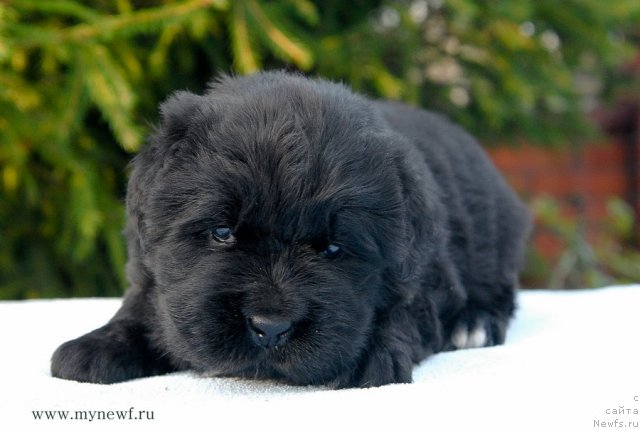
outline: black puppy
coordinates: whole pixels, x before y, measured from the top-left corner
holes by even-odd
[[[294,384],[326,384],[333,387],[359,387],[411,381],[413,364],[438,351],[501,344],[514,309],[514,297],[530,216],[473,139],[441,116],[398,104],[372,101],[354,94],[341,85],[273,71],[246,77],[222,77],[202,96],[180,91],[162,105],[162,121],[148,145],[134,160],[127,195],[128,274],[131,285],[122,306],[107,325],[58,347],[51,360],[54,377],[99,383],[109,383],[191,368],[214,375],[277,379]]]

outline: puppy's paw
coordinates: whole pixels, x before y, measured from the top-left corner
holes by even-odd
[[[412,370],[413,364],[411,358],[406,354],[398,350],[389,349],[383,346],[379,346],[368,352],[362,361],[359,367],[347,377],[337,382],[337,388],[356,388],[375,387],[395,383],[408,383],[412,382]]]
[[[503,343],[505,337],[507,322],[504,318],[494,316],[484,311],[472,310],[466,310],[461,313],[453,326],[447,350],[475,348],[498,345]]]
[[[105,326],[76,339],[67,342],[58,347],[52,356],[51,365],[51,372],[54,377],[82,382],[108,384],[151,375],[165,373],[171,370],[169,364],[162,358],[155,357],[147,350],[145,341],[136,333],[130,333],[127,329],[116,324],[110,323]]]

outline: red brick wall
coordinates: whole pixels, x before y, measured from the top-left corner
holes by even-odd
[[[550,196],[560,202],[565,213],[574,214],[581,210],[586,220],[590,237],[598,236],[600,223],[607,214],[606,204],[614,196],[626,198],[629,193],[629,180],[625,164],[627,155],[624,142],[617,138],[611,137],[604,141],[584,145],[577,148],[549,149],[524,144],[513,148],[490,149],[489,153],[494,162],[518,192],[527,200],[543,194]],[[546,257],[552,259],[557,256],[561,248],[560,243],[549,233],[536,229],[533,240],[536,248]],[[640,176],[635,180],[640,182]]]

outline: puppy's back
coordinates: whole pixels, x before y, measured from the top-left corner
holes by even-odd
[[[429,168],[439,187],[443,202],[447,209],[450,253],[459,269],[462,283],[469,289],[472,297],[475,291],[484,297],[484,291],[500,288],[497,284],[503,284],[505,291],[512,291],[506,285],[512,286],[517,276],[517,270],[521,268],[530,221],[528,211],[494,166],[485,152],[473,137],[442,115],[393,102],[375,102],[375,106],[393,130],[407,138],[422,154],[424,158],[411,161],[418,167]],[[508,273],[504,273],[506,268],[512,268]]]

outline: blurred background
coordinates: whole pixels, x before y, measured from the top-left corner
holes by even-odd
[[[640,1],[636,0],[377,0],[234,0],[91,0],[6,0],[0,3],[0,299],[119,295],[125,290],[124,202],[128,161],[135,155],[158,116],[157,105],[177,88],[202,92],[211,78],[221,72],[246,74],[260,69],[285,68],[340,81],[369,96],[396,99],[446,113],[473,133],[536,215],[536,227],[523,280],[525,288],[590,288],[616,283],[640,282],[639,220],[640,200]]]

